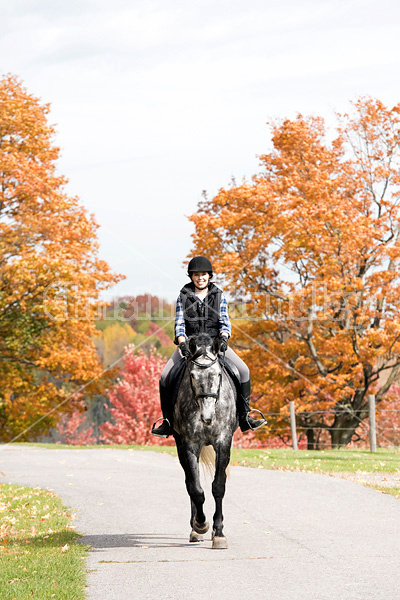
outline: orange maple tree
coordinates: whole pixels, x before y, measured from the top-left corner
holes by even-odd
[[[279,414],[272,422],[275,433],[287,429],[288,400],[295,400],[298,425],[311,434],[316,427],[328,431],[333,447],[349,444],[357,427],[368,415],[368,395],[374,392],[378,405],[400,374],[400,292],[398,270],[400,255],[399,226],[400,172],[400,104],[389,109],[376,99],[362,98],[352,104],[349,114],[338,115],[337,130],[328,138],[323,118],[304,116],[272,122],[272,150],[260,157],[262,170],[249,182],[223,189],[212,199],[205,197],[190,220],[195,224],[194,252],[210,256],[234,299],[244,299],[234,324],[234,341],[252,370],[254,389],[260,407]]]
[[[68,196],[64,188],[67,180],[56,172],[59,150],[53,143],[54,129],[48,122],[49,106],[30,94],[16,77],[9,75],[0,80],[0,369],[2,385],[0,392],[0,439],[9,440],[63,401],[80,386],[99,376],[101,367],[92,338],[95,334],[94,320],[99,293],[118,281],[122,277],[112,273],[107,263],[98,258],[97,224],[75,197]],[[55,411],[28,434],[32,436],[53,425],[58,415]]]

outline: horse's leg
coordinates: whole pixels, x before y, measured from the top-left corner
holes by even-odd
[[[191,518],[190,523],[192,527],[192,530],[190,534],[189,541],[192,542],[199,542],[204,541],[203,535],[200,534],[196,532],[193,528],[193,521],[196,514],[196,508],[194,503],[191,499]]]
[[[200,449],[194,452],[194,449],[182,444],[177,444],[178,456],[185,473],[185,481],[187,490],[191,500],[192,513],[191,518],[191,525],[193,530],[197,533],[202,535],[208,531],[209,525],[206,519],[203,509],[205,498],[204,492],[201,486],[198,461],[200,453]],[[192,540],[196,542],[201,540]]]
[[[213,519],[213,543],[212,547],[215,549],[227,549],[227,541],[223,533],[223,523],[222,502],[225,494],[226,480],[226,470],[230,460],[230,445],[231,444],[216,448],[216,456],[215,475],[212,487],[212,491],[215,502],[215,511]]]

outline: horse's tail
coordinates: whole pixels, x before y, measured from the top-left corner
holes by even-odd
[[[200,460],[202,463],[206,472],[212,477],[214,476],[215,468],[215,452],[213,446],[204,446],[201,451],[200,456]]]
[[[213,478],[215,471],[215,459],[216,455],[213,447],[209,445],[210,446],[204,446],[201,451],[200,456],[200,460],[204,466],[204,470]],[[230,474],[229,469],[229,464],[226,469],[227,478]]]

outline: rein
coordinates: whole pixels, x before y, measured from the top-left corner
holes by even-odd
[[[200,369],[204,369],[208,368],[212,366],[217,362],[219,358],[218,353],[214,359],[206,354],[206,350],[199,349],[193,356],[187,359],[187,364],[191,363],[195,365]],[[217,403],[219,399],[222,382],[223,369],[225,362],[225,352],[223,352],[223,358],[219,375],[219,379],[218,388],[216,393],[202,393],[196,394],[193,385],[192,377],[190,375],[190,381],[191,387],[193,394],[194,399],[199,407],[198,399],[201,398],[210,397],[215,398],[215,402]],[[197,362],[196,359],[202,355],[210,361],[206,364]],[[189,375],[190,373],[190,367],[189,369]]]

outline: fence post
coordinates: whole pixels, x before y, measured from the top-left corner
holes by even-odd
[[[298,449],[297,441],[296,422],[295,410],[294,401],[289,401],[290,409],[290,416],[291,430],[293,449],[297,451]]]
[[[368,395],[369,405],[369,431],[370,447],[370,451],[374,453],[376,452],[376,432],[375,409],[375,395]]]

